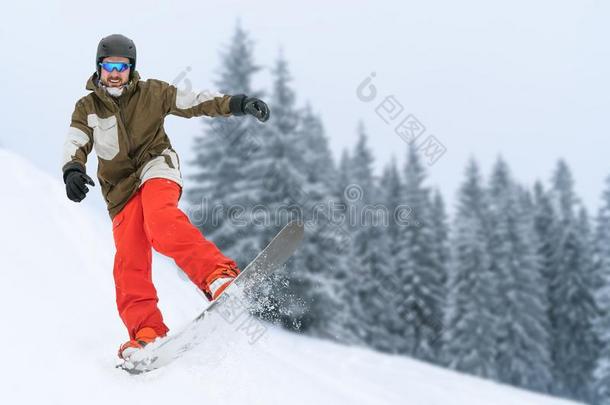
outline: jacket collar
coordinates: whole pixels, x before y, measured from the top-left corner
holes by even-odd
[[[112,105],[116,105],[113,101],[111,96],[107,94],[103,88],[99,86],[99,77],[96,71],[88,80],[86,84],[86,90],[92,91],[103,101]],[[140,79],[140,74],[136,71],[134,71],[131,79],[128,83],[120,98],[129,99],[134,92]]]

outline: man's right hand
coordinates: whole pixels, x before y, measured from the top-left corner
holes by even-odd
[[[65,176],[64,178],[66,186],[66,192],[69,199],[75,202],[81,202],[85,198],[86,194],[89,190],[88,185],[95,186],[93,180],[85,173],[79,170],[70,170]]]

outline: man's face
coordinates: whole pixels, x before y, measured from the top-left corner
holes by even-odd
[[[124,85],[128,82],[130,70],[129,68],[122,72],[118,72],[118,70],[114,69],[110,72],[108,72],[101,66],[101,80],[106,86],[111,87],[119,87]],[[102,60],[102,63],[107,62],[120,62],[129,63],[129,59],[124,57],[114,57],[110,56],[112,57],[107,57]]]

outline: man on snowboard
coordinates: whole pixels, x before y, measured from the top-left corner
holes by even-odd
[[[189,118],[204,115],[213,117],[250,114],[262,122],[267,121],[270,113],[267,105],[261,100],[243,95],[228,95],[206,92],[183,92],[165,82],[151,79],[142,82],[136,68],[136,48],[133,41],[122,35],[114,34],[101,39],[97,48],[96,71],[88,80],[85,88],[91,92],[76,103],[64,147],[62,171],[68,198],[76,202],[82,201],[88,191],[87,184],[94,186],[94,181],[85,173],[87,157],[93,146],[98,158],[97,176],[111,218],[116,249],[113,272],[116,289],[116,302],[121,319],[127,327],[130,339],[119,348],[119,357],[126,359],[135,351],[167,333],[168,329],[157,306],[158,299],[151,277],[151,247],[163,254],[173,258],[177,264],[210,300],[216,299],[240,272],[234,260],[223,255],[214,244],[206,239],[177,206],[182,192],[182,179],[178,158],[163,127],[164,119],[168,114]]]

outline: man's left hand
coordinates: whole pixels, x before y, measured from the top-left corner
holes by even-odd
[[[269,108],[266,103],[259,99],[254,97],[246,97],[243,102],[243,112],[254,116],[261,122],[266,122],[270,116],[270,112]]]

